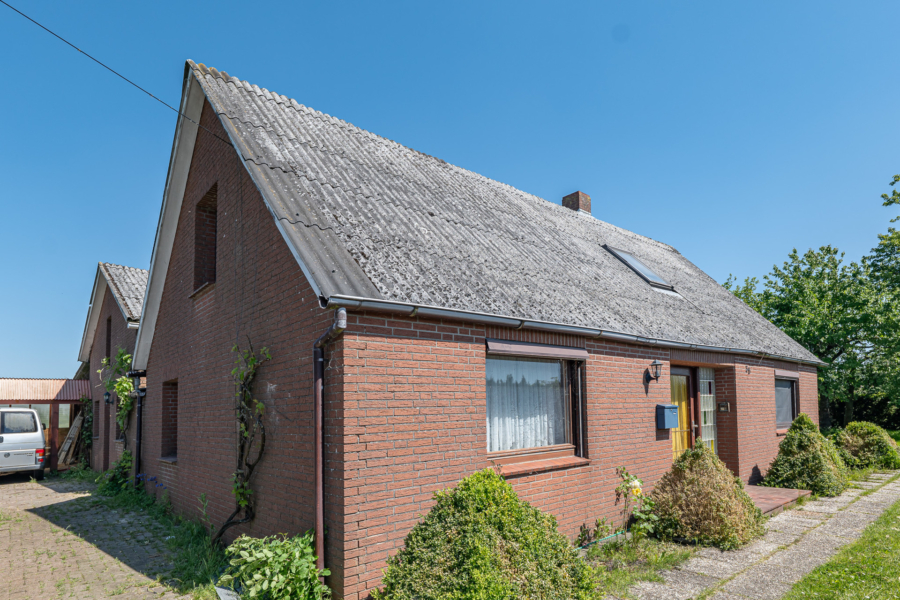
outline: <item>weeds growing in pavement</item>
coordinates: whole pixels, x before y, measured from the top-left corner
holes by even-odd
[[[598,544],[590,547],[586,555],[587,562],[594,568],[600,582],[601,596],[608,594],[618,597],[626,597],[629,587],[640,581],[662,581],[659,572],[671,569],[686,561],[695,552],[696,548],[649,538],[643,538],[633,541],[619,540],[604,544]]]
[[[130,488],[114,495],[103,497],[102,501],[108,508],[129,511],[139,511],[145,513],[162,526],[166,546],[173,554],[173,568],[168,573],[165,579],[166,583],[181,593],[191,593],[200,598],[215,598],[214,583],[226,565],[225,554],[211,542],[209,531],[203,524],[176,516],[171,511],[167,501],[160,502],[142,490]]]

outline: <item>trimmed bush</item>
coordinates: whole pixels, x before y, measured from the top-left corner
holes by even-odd
[[[838,449],[843,460],[850,468],[857,469],[875,468],[882,469],[900,469],[900,456],[896,443],[884,429],[872,423],[866,422],[850,422],[846,428],[834,434],[831,438]]]
[[[686,539],[704,545],[711,545],[726,549],[737,548],[763,534],[762,515],[744,489],[743,485],[708,447],[698,441],[696,447],[685,451],[674,462],[671,470],[664,475],[657,484],[651,496],[656,503],[655,512],[659,517],[659,535],[664,539]]]
[[[597,582],[593,569],[580,558],[565,536],[559,533],[553,516],[545,514],[518,498],[510,485],[490,468],[463,479],[455,488],[435,493],[433,507],[406,537],[403,549],[388,559],[382,582],[383,589],[371,591],[376,600],[548,599],[593,599]]]
[[[769,487],[803,489],[822,496],[836,496],[845,490],[849,484],[847,468],[834,444],[822,435],[808,415],[801,413],[794,421],[779,446],[779,453],[771,465],[762,484]]]

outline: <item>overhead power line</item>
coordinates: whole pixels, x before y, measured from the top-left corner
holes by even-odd
[[[8,3],[4,0],[0,0],[0,2],[18,14],[77,51],[126,82],[132,86],[143,92],[158,102],[206,131],[227,144],[232,145],[231,142],[222,138],[182,112],[161,99],[93,56],[82,50],[64,38]]]

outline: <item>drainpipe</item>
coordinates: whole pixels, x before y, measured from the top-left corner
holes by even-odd
[[[141,471],[142,422],[142,401],[146,394],[146,388],[140,388],[140,382],[141,378],[146,376],[146,370],[133,370],[126,373],[127,376],[133,379],[134,389],[133,396],[137,399],[136,412],[136,421],[134,471],[135,476],[134,487],[138,486],[137,476]]]
[[[314,374],[315,468],[316,497],[315,502],[315,550],[317,557],[317,569],[321,570],[325,568],[324,519],[324,406],[323,399],[324,377],[324,347],[344,331],[347,326],[347,312],[345,308],[340,308],[336,311],[334,323],[315,341],[313,350],[314,368]]]

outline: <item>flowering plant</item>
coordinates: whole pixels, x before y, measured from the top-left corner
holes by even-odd
[[[623,500],[623,531],[627,530],[628,523],[632,518],[634,522],[631,528],[632,541],[636,542],[639,538],[654,534],[656,522],[660,519],[654,513],[655,504],[651,497],[644,494],[642,480],[631,474],[623,467],[618,467],[617,474],[622,481],[616,489],[616,504]]]

